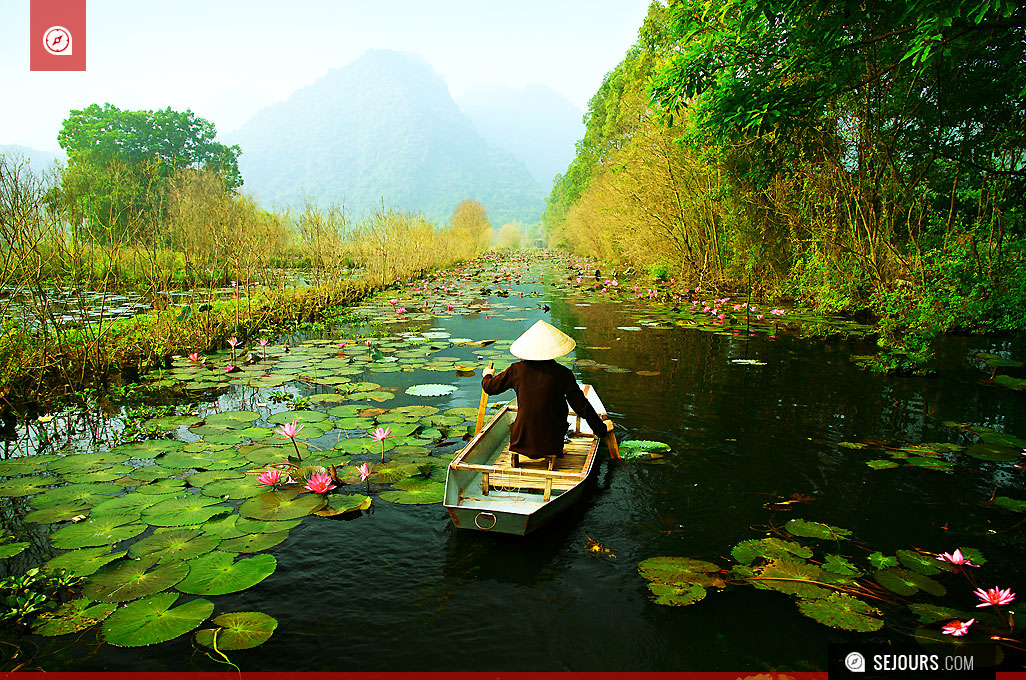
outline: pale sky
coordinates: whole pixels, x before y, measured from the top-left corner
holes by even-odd
[[[29,0],[0,0],[0,144],[20,144],[43,150],[58,150],[56,135],[70,110],[108,101],[121,109],[189,109],[214,123],[219,133],[231,133],[261,108],[284,99],[333,69],[350,63],[368,49],[381,48],[413,52],[423,56],[446,81],[454,99],[477,83],[495,83],[518,88],[540,82],[559,92],[583,110],[605,74],[617,64],[635,41],[650,0],[176,0],[158,3],[147,0],[87,0],[88,63],[86,72],[30,72],[29,67]]]

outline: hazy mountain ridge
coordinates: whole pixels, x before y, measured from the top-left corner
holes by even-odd
[[[13,144],[4,145],[0,144],[0,154],[7,156],[8,160],[17,159],[28,159],[30,168],[37,174],[41,175],[49,171],[55,162],[66,162],[68,156],[62,151],[45,151],[21,145]]]
[[[439,223],[448,221],[457,203],[466,199],[480,200],[496,227],[506,221],[536,222],[544,201],[544,191],[518,159],[509,152],[488,144],[452,99],[443,80],[420,56],[376,49],[293,94],[288,100],[258,112],[234,134],[224,136],[227,143],[239,144],[243,152],[239,164],[245,180],[244,190],[252,193],[267,207],[300,207],[308,196],[323,204],[344,201],[348,213],[362,214],[384,205],[417,211]]]
[[[456,100],[459,106],[487,141],[510,151],[523,161],[537,182],[548,191],[556,174],[564,172],[575,156],[576,141],[584,135],[583,112],[562,95],[545,85],[535,83],[518,90],[508,86],[493,84],[480,84],[471,87]]]

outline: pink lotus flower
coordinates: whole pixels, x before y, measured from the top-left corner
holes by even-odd
[[[293,440],[304,427],[304,425],[294,422],[290,423],[284,424],[278,429],[274,430],[276,433]]]
[[[228,363],[230,364],[227,364],[224,370],[225,373],[230,373],[237,367],[232,364]]]
[[[233,337],[229,338],[227,342],[232,348],[239,346],[241,343],[237,338],[233,336]]]
[[[364,462],[359,468],[360,477],[360,481],[365,481],[370,477],[371,473],[371,468],[368,462]]]
[[[305,486],[307,490],[317,493],[325,493],[337,487],[332,482],[332,478],[328,472],[323,472],[312,475]]]
[[[397,314],[403,314],[407,311],[405,307],[397,307],[395,310]]]
[[[398,304],[399,300],[395,298],[393,298],[389,300],[389,302],[392,306],[396,306]]]
[[[977,605],[977,608],[995,605],[999,605],[1011,603],[1015,600],[1015,594],[1009,589],[1001,589],[997,586],[984,591],[981,587],[972,592],[984,602]]]
[[[188,359],[191,361],[196,362],[200,361],[200,356],[199,354],[194,352],[188,355]]]
[[[270,486],[272,487],[276,485],[280,482],[281,470],[277,468],[269,468],[263,473],[259,475],[257,479],[259,484],[263,486]]]
[[[771,309],[769,313],[773,315],[777,315],[777,316],[785,314],[785,310],[781,309]]]
[[[382,445],[381,450],[381,462],[384,463],[384,451],[385,449],[384,440],[395,435],[391,435],[390,428],[377,427],[373,432],[368,432],[368,436],[372,438],[375,441],[380,441]]]
[[[969,628],[975,621],[975,619],[971,619],[963,623],[958,620],[953,620],[941,628],[942,634],[957,636],[963,636],[967,634]]]
[[[943,553],[937,556],[936,559],[941,561],[945,561],[952,564],[975,567],[979,567],[981,565],[975,565],[967,558],[963,556],[959,549],[957,549],[952,553]]]
[[[372,433],[367,434],[375,441],[382,441],[387,438],[393,436],[390,431],[390,428],[386,427],[385,428],[377,427]]]
[[[451,303],[446,303],[445,307],[446,307],[447,310],[452,311],[455,307],[456,306]]]
[[[258,340],[258,345],[262,347],[266,347],[268,344],[268,340],[264,338],[260,338],[262,339]]]
[[[344,341],[337,344],[337,348],[340,349],[344,349],[347,345],[348,347],[348,342]]]

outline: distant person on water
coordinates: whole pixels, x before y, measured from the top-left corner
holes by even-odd
[[[513,388],[517,396],[517,414],[510,430],[510,450],[527,458],[540,458],[550,456],[561,456],[568,427],[568,405],[586,421],[597,437],[604,437],[612,428],[612,422],[599,415],[583,393],[571,371],[554,360],[573,350],[576,344],[574,340],[546,322],[539,320],[510,346],[510,352],[521,360],[496,375],[491,367],[483,371],[482,388],[487,394],[494,395]]]

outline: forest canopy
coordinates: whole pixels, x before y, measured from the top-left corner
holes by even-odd
[[[1005,0],[804,3],[787,0],[677,0],[652,3],[635,45],[608,75],[589,104],[586,133],[568,170],[556,180],[543,215],[550,241],[596,257],[674,274],[695,284],[752,285],[768,294],[794,297],[825,311],[874,310],[881,318],[885,340],[899,353],[922,356],[934,331],[957,328],[993,330],[1026,328],[1023,205],[1026,156],[1026,8]]]

